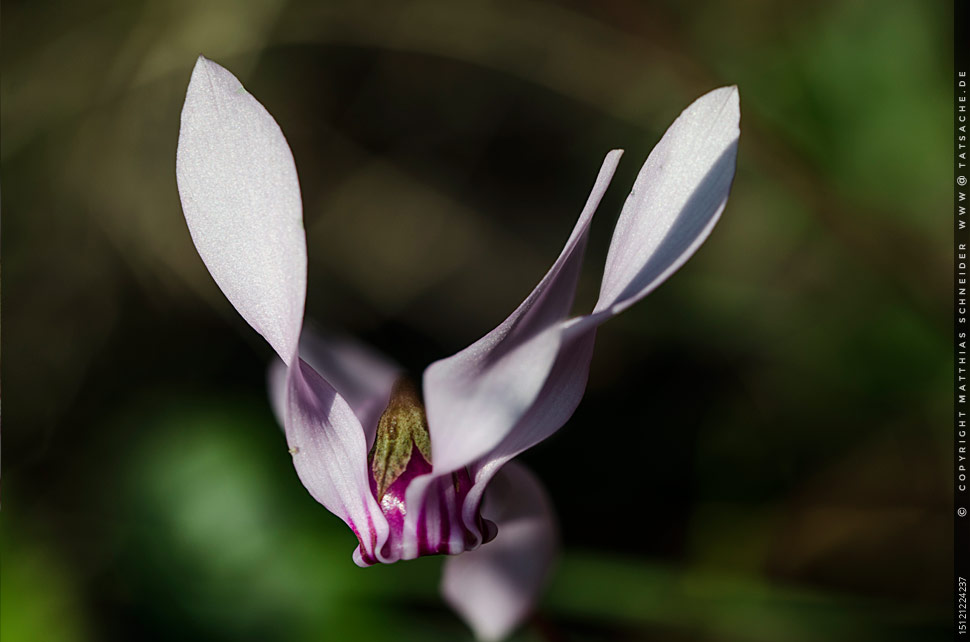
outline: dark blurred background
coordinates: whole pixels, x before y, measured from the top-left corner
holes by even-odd
[[[660,290],[601,329],[586,399],[564,429],[523,458],[546,482],[560,515],[565,553],[537,615],[515,640],[838,641],[943,639],[949,626],[951,541],[948,257],[950,8],[945,2],[580,2],[541,0],[464,3],[422,1],[4,2],[2,19],[3,389],[2,637],[6,641],[195,640],[462,640],[471,636],[437,596],[439,558],[361,570],[351,563],[354,535],[303,491],[265,399],[265,370],[271,351],[225,301],[192,248],[173,177],[180,109],[193,63],[200,52],[232,70],[277,119],[291,144],[301,178],[309,248],[308,318],[371,343],[415,372],[479,338],[512,311],[558,255],[608,149],[627,151],[594,224],[577,310],[593,306],[614,220],[644,158],[681,109],[714,86],[739,84],[743,119],[738,172],[723,220],[694,259]]]

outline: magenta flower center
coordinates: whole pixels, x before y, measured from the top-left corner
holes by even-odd
[[[466,468],[438,477],[428,477],[434,472],[431,455],[431,445],[426,414],[415,385],[405,378],[401,378],[395,384],[387,407],[379,420],[375,440],[368,457],[371,491],[380,506],[389,526],[389,537],[380,552],[383,561],[365,553],[370,547],[361,545],[363,560],[369,564],[436,554],[457,554],[474,548],[495,536],[495,526],[480,516],[480,506],[465,506],[473,481]],[[427,486],[423,493],[407,495],[411,484],[420,477]],[[409,512],[415,513],[412,521],[407,519]],[[362,534],[355,528],[359,539]]]

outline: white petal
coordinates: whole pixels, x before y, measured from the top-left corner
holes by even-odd
[[[555,360],[561,343],[559,323],[568,313],[572,304],[591,218],[616,168],[621,152],[617,149],[607,155],[588,200],[560,256],[542,280],[521,305],[500,325],[480,340],[458,353],[429,366],[424,375],[424,390],[430,429],[435,474],[444,474],[468,464],[493,448],[503,439],[533,402],[543,385]]]
[[[569,420],[584,395],[595,339],[596,329],[595,325],[572,337],[569,332],[549,375],[535,401],[503,440],[485,456],[468,466],[474,484],[465,499],[462,509],[462,518],[467,529],[472,530],[475,525],[481,499],[492,478],[509,460],[553,434]]]
[[[381,353],[349,337],[321,331],[308,324],[303,330],[300,340],[300,357],[328,382],[349,405],[363,427],[368,450],[372,444],[378,421],[387,404],[393,384],[401,372],[401,368]],[[286,367],[280,360],[274,360],[269,369],[268,376],[269,396],[275,415],[282,426],[286,384]]]
[[[713,91],[696,100],[677,118],[651,153],[640,172],[618,220],[610,247],[596,311],[620,312],[653,290],[683,264],[705,240],[715,225],[726,203],[735,171],[740,114],[737,87],[724,87]]]
[[[495,539],[477,549],[446,559],[442,580],[442,592],[447,602],[464,618],[479,640],[501,640],[513,631],[532,610],[547,582],[558,551],[557,529],[552,505],[542,486],[532,473],[515,462],[510,462],[499,473],[486,492],[483,515],[497,524],[498,533]]]
[[[495,447],[468,465],[475,484],[463,503],[463,521],[473,525],[484,488],[504,463],[557,431],[571,416],[584,394],[597,326],[644,296],[685,261],[707,236],[724,207],[733,174],[738,132],[738,99],[735,87],[713,91],[695,102],[676,120],[643,167],[616,227],[603,284],[603,294],[594,313],[560,323],[559,349],[541,389],[523,413],[516,409],[518,420]],[[492,365],[477,377],[480,382],[504,373]],[[525,362],[531,356],[520,347]]]
[[[317,373],[305,361],[299,360],[288,371],[285,428],[287,441],[298,476],[313,497],[350,526],[360,539],[361,545],[354,557],[362,566],[364,557],[376,560],[388,536],[388,524],[371,491],[367,463],[367,451],[362,428],[347,402]]]
[[[387,357],[371,347],[346,336],[324,332],[315,328],[304,328],[300,343],[300,355],[323,377],[328,381],[347,402],[361,422],[365,434],[368,450],[372,444],[378,421],[387,405],[393,385],[401,373],[401,368]]]
[[[306,287],[306,247],[299,185],[293,158],[281,130],[270,114],[249,94],[229,71],[200,56],[192,73],[182,112],[176,167],[176,173],[184,215],[197,250],[219,287],[242,316],[268,341],[287,365],[296,353],[303,313]]]

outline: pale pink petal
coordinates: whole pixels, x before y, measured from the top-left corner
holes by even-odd
[[[509,460],[547,438],[565,424],[578,406],[584,394],[595,341],[596,327],[576,334],[566,333],[566,338],[548,377],[535,401],[501,442],[489,453],[469,466],[469,473],[473,481],[473,487],[465,498],[462,508],[462,519],[466,529],[474,533],[482,495],[492,478]]]
[[[591,218],[616,168],[621,152],[617,149],[607,155],[588,200],[560,256],[542,280],[515,312],[489,334],[459,353],[430,365],[424,373],[424,388],[436,474],[444,474],[470,463],[496,446],[533,402],[540,390],[558,353],[561,339],[556,324],[567,315],[572,304]]]
[[[360,540],[360,547],[354,554],[355,560],[363,566],[362,558],[381,559],[380,551],[388,537],[388,524],[371,491],[367,462],[367,448],[360,423],[348,404],[327,381],[302,360],[298,360],[289,370],[285,423],[286,438],[298,476],[312,496],[351,527]]]
[[[563,315],[527,341],[489,343],[490,335],[459,354],[433,365],[425,372],[425,384],[435,457],[441,457],[451,467],[465,466],[479,460],[475,467],[511,456],[547,437],[566,421],[578,403],[585,386],[595,327],[648,293],[688,259],[709,233],[724,207],[733,177],[739,130],[738,92],[734,86],[713,91],[696,101],[677,118],[647,160],[624,207],[614,233],[599,300],[593,314],[562,323]],[[600,193],[596,187],[590,201],[598,200]],[[533,407],[537,417],[527,416]]]
[[[360,420],[365,432],[368,450],[372,444],[378,421],[387,405],[393,385],[402,372],[402,368],[380,352],[347,336],[324,332],[316,328],[304,328],[300,343],[300,355],[329,382],[348,403]]]
[[[646,295],[684,264],[709,235],[725,206],[735,171],[740,115],[737,87],[724,87],[713,91],[696,100],[677,118],[651,153],[642,168],[617,222],[607,260],[599,298],[594,310],[618,313]]]
[[[303,330],[299,345],[300,357],[325,379],[350,406],[363,427],[368,451],[372,445],[378,421],[387,404],[393,384],[401,372],[401,368],[379,352],[349,337],[321,331],[309,323]],[[286,385],[286,367],[280,360],[274,360],[268,371],[269,396],[277,419],[282,424]]]
[[[514,630],[531,611],[547,582],[558,551],[557,527],[551,502],[535,476],[518,463],[511,462],[502,469],[488,488],[483,509],[484,516],[497,524],[498,532],[495,539],[475,550],[447,558],[443,571],[442,592],[447,602],[459,613],[472,629],[478,639],[488,641],[501,640]]]
[[[462,514],[464,524],[474,524],[482,494],[491,477],[504,463],[554,433],[569,419],[584,394],[597,326],[647,294],[688,259],[707,236],[724,207],[734,172],[739,120],[737,89],[732,87],[713,91],[692,104],[673,124],[643,167],[615,230],[601,296],[595,313],[556,324],[561,333],[559,351],[541,391],[503,439],[490,451],[468,466],[475,485],[465,498]]]
[[[242,316],[269,342],[283,361],[289,364],[296,352],[303,314],[306,286],[306,249],[299,184],[291,151],[277,123],[228,70],[200,56],[192,73],[182,112],[176,166],[176,174],[184,215],[197,250],[219,287]]]

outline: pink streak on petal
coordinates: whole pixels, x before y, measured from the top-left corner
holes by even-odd
[[[355,560],[362,558],[379,559],[378,552],[388,538],[388,524],[371,492],[367,467],[367,450],[360,423],[345,400],[315,370],[302,360],[298,360],[289,370],[285,423],[287,441],[298,476],[313,497],[350,526],[358,536],[361,550],[355,554]]]
[[[473,551],[446,559],[441,587],[444,598],[465,620],[480,640],[500,640],[507,636],[529,614],[547,582],[558,552],[557,528],[551,502],[535,476],[521,465],[513,462],[505,466],[487,490],[484,509],[485,516],[497,523],[498,533],[494,540]]]
[[[486,453],[499,443],[533,402],[543,385],[560,347],[560,333],[556,326],[568,313],[572,305],[590,222],[616,168],[621,152],[616,150],[607,154],[588,200],[560,256],[549,271],[521,305],[500,325],[480,340],[453,356],[432,364],[424,373],[424,391],[432,443],[435,474],[444,474],[465,466]]]
[[[735,171],[740,116],[739,95],[736,87],[724,87],[710,92],[695,101],[677,118],[651,153],[642,168],[617,222],[607,260],[599,298],[594,311],[608,310],[615,315],[648,294],[686,262],[711,232],[726,204]]]
[[[306,248],[299,183],[292,155],[279,126],[265,108],[251,96],[228,70],[200,56],[193,71],[182,112],[176,164],[176,174],[184,215],[195,246],[220,289],[248,323],[267,340],[287,364],[296,352],[303,316],[306,287]]]

